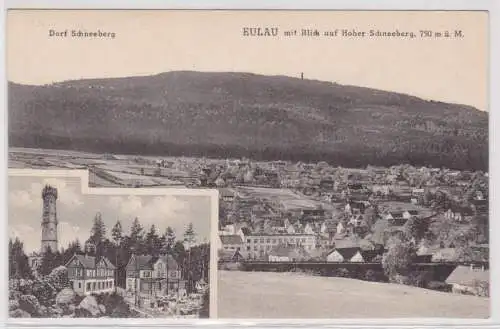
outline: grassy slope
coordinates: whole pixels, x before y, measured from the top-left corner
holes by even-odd
[[[223,318],[376,318],[443,317],[466,318],[487,318],[489,314],[489,299],[471,296],[458,295],[393,284],[376,283],[342,278],[312,277],[290,273],[219,271],[218,294],[218,317]]]
[[[186,155],[244,156],[314,160],[324,159],[347,165],[367,165],[366,161],[377,162],[396,162],[406,159],[424,163],[426,158],[435,165],[447,164],[452,167],[456,163],[450,154],[458,152],[458,158],[468,153],[474,164],[462,164],[480,167],[487,163],[487,113],[466,106],[427,101],[411,96],[365,88],[279,76],[264,76],[242,73],[169,72],[156,76],[72,81],[41,87],[9,84],[9,130],[11,146],[77,149],[119,153],[182,153]]]

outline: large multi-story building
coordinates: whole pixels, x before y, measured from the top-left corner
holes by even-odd
[[[116,267],[105,257],[96,258],[92,256],[75,254],[66,264],[68,271],[68,276],[71,286],[76,293],[80,295],[101,294],[99,293],[112,292],[115,288],[115,275]]]
[[[270,252],[273,247],[280,245],[295,246],[299,246],[306,250],[306,251],[315,249],[316,243],[316,235],[303,233],[293,234],[276,234],[255,233],[245,236],[245,241],[244,241],[246,252],[251,258],[259,258],[263,257]]]
[[[126,267],[126,290],[130,292],[135,292],[140,294],[153,295],[167,295],[170,291],[174,292],[185,288],[185,282],[182,278],[180,269],[175,259],[170,255],[161,256],[141,255],[132,255]]]

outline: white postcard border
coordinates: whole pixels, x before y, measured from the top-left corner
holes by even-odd
[[[4,12],[0,19],[2,26],[6,26],[6,8],[69,9],[259,9],[352,10],[482,10],[489,11],[490,21],[490,59],[500,58],[500,42],[498,34],[500,30],[500,2],[493,0],[437,0],[433,1],[419,0],[346,0],[272,1],[259,0],[249,1],[213,1],[209,2],[201,0],[144,0],[140,2],[132,0],[108,0],[104,2],[97,0],[75,0],[63,3],[51,0],[32,1],[28,0],[7,0],[0,4]],[[490,285],[491,293],[491,316],[488,320],[440,319],[417,318],[411,319],[376,319],[288,320],[204,320],[193,321],[185,320],[176,320],[174,324],[182,326],[191,324],[198,325],[214,325],[226,327],[237,325],[257,325],[261,328],[279,325],[283,327],[323,325],[334,328],[359,327],[421,327],[425,326],[463,328],[479,327],[484,328],[500,328],[500,282],[493,281]],[[129,319],[118,320],[106,319],[86,319],[79,327],[69,319],[46,322],[40,319],[34,322],[18,321],[9,321],[5,323],[8,327],[69,326],[76,328],[94,326],[117,326],[137,328],[141,326],[165,327],[171,325],[160,319],[146,323],[137,322]],[[490,167],[495,168],[500,162],[498,134],[494,131],[500,124],[500,115],[495,112],[500,103],[500,94],[490,92],[489,130],[490,138]],[[500,231],[500,223],[496,219],[500,211],[500,205],[496,200],[500,198],[500,175],[490,170],[490,228],[491,236]],[[7,86],[5,64],[0,70],[2,76],[0,94],[0,101],[4,106],[4,115],[0,116],[0,126],[4,128],[4,139],[0,146],[3,157],[0,164],[5,173],[7,173],[8,145],[6,136],[7,128]],[[498,61],[490,60],[490,80],[489,91],[497,90],[500,85],[499,69],[500,65]],[[0,206],[4,215],[4,228],[7,232],[7,175],[1,178]],[[500,277],[500,252],[491,252],[491,277]],[[6,271],[0,271],[0,293],[6,296]],[[5,322],[8,315],[5,299],[1,299],[0,312]],[[500,251],[500,239],[491,239],[490,250]],[[0,252],[4,258],[6,254],[6,244],[0,244]],[[0,54],[3,63],[5,63],[5,51]],[[2,44],[5,45],[5,34],[2,32]]]

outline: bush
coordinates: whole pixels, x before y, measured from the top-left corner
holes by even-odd
[[[19,299],[19,308],[24,311],[28,313],[33,317],[39,317],[40,315],[40,304],[35,296],[31,295],[22,295]]]
[[[123,297],[113,292],[113,293],[100,294],[95,296],[96,300],[98,304],[106,306],[105,315],[108,315],[112,317],[130,317],[130,309],[128,304],[124,301]]]
[[[35,282],[32,288],[33,294],[43,306],[50,306],[54,304],[55,304],[55,298],[57,294],[57,292],[55,288],[50,283],[45,280],[40,280]]]
[[[448,284],[444,282],[438,281],[430,281],[427,286],[427,289],[435,290],[445,292],[451,292],[451,285]]]
[[[417,271],[419,272],[414,272],[409,275],[409,283],[414,286],[424,288],[426,288],[428,285],[432,280],[432,272],[428,271]]]
[[[485,297],[489,297],[489,282],[483,281],[475,281],[473,284],[473,286],[476,291],[478,296]]]
[[[370,269],[366,271],[365,276],[365,280],[368,281],[377,281],[378,274],[377,276],[377,274],[374,270]]]
[[[33,287],[34,281],[32,280],[28,280],[22,279],[15,283],[14,283],[16,280],[10,280],[9,285],[11,282],[12,281],[14,286],[16,286],[19,292],[24,295],[29,295],[33,293]],[[11,289],[13,288],[8,288]]]
[[[241,263],[224,263],[220,265],[220,269],[222,270],[229,271],[236,271],[241,270],[242,266]]]
[[[209,318],[209,309],[210,297],[209,290],[208,290],[204,293],[203,297],[202,306],[199,314],[200,318]]]
[[[401,275],[397,274],[390,278],[390,282],[398,284],[407,285],[411,285],[411,281],[409,277],[404,275]]]
[[[337,270],[336,276],[341,277],[349,277],[350,273],[348,269],[344,268],[341,268]]]
[[[392,280],[397,276],[407,276],[409,273],[413,258],[414,250],[410,242],[399,238],[394,237],[389,240],[388,245],[389,245],[388,252],[383,256],[382,263],[385,273],[390,280]]]
[[[69,287],[68,273],[67,268],[63,266],[59,266],[59,267],[53,269],[50,274],[46,277],[47,281],[58,291],[60,291],[65,288]]]

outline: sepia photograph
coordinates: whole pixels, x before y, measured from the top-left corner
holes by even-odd
[[[13,170],[9,176],[8,202],[9,254],[9,316],[15,318],[209,318],[210,244],[211,208],[213,203],[209,195],[191,193],[191,195],[161,194],[159,189],[137,195],[123,188],[119,192],[96,190],[89,193],[82,184],[88,184],[86,171],[44,172],[29,170]]]
[[[9,180],[10,276],[10,316],[152,316],[203,316],[209,276],[206,257],[209,244],[215,249],[217,318],[292,319],[455,318],[484,319],[490,317],[490,281],[488,45],[488,12],[474,11],[139,10],[9,10],[7,17],[7,43],[9,168],[19,170],[85,170],[93,195],[62,194],[65,188],[39,178]],[[210,227],[210,201],[140,199],[97,195],[100,189],[218,191],[218,223]],[[24,292],[21,283],[49,279],[61,272],[70,286],[51,292],[50,299],[42,300],[36,291]],[[78,265],[107,268],[110,275],[98,280],[71,276]],[[134,275],[152,275],[159,264],[177,269],[171,281],[168,272],[143,286]],[[67,308],[57,304],[67,293],[72,301]],[[135,204],[151,205],[151,213]],[[26,307],[23,298],[38,305]],[[196,246],[186,246],[192,235]]]

